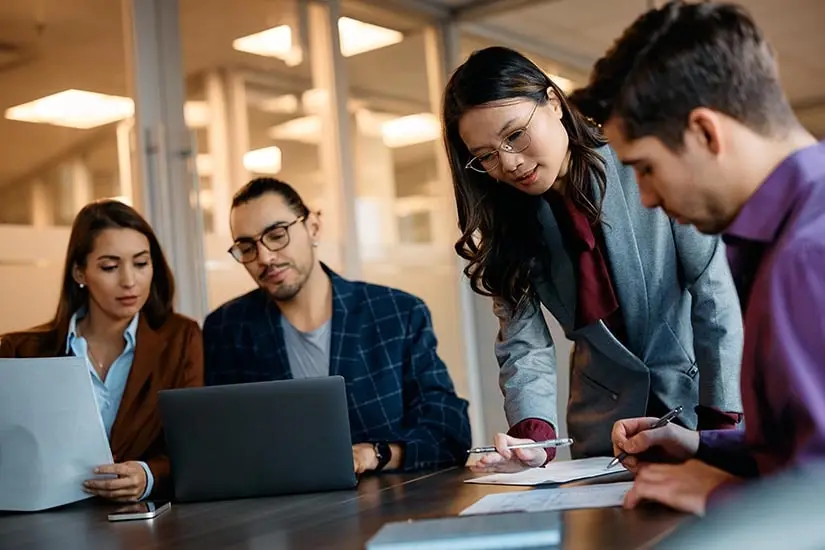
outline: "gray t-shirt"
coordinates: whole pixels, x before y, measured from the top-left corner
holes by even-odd
[[[281,323],[290,367],[293,378],[297,379],[328,376],[329,372],[330,356],[331,322],[327,321],[321,327],[309,332],[303,332],[297,329],[287,320],[285,316],[281,316]]]

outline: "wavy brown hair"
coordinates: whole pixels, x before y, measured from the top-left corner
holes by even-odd
[[[457,254],[469,262],[464,270],[472,289],[478,294],[501,298],[517,312],[527,304],[532,291],[530,278],[539,257],[546,257],[536,212],[542,198],[529,195],[497,181],[488,174],[465,169],[466,164],[472,156],[459,134],[459,120],[467,111],[494,101],[512,99],[529,99],[541,105],[548,103],[551,93],[557,98],[562,110],[562,124],[568,135],[570,157],[566,185],[563,192],[584,212],[593,225],[601,220],[601,202],[595,203],[589,188],[594,177],[603,198],[606,183],[604,160],[595,150],[606,143],[598,127],[572,108],[561,89],[537,66],[524,55],[505,47],[491,47],[474,52],[452,75],[446,87],[443,105],[444,140],[453,180],[461,236],[455,244]]]
[[[153,273],[149,297],[141,310],[151,328],[156,329],[163,325],[172,313],[175,288],[174,278],[155,234],[148,222],[133,208],[116,200],[104,200],[87,204],[77,215],[73,223],[64,265],[61,292],[56,312],[52,320],[34,329],[43,339],[42,348],[52,350],[55,356],[65,355],[65,344],[71,319],[75,312],[88,304],[89,297],[87,288],[80,288],[73,276],[74,267],[84,268],[91,253],[98,235],[106,229],[132,229],[144,235],[149,242]]]

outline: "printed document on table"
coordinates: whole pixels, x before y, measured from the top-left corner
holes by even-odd
[[[92,497],[83,490],[83,481],[96,477],[92,472],[94,467],[113,462],[108,439],[95,400],[91,377],[85,360],[75,357],[33,359],[0,359],[0,511],[39,511]]]
[[[538,489],[488,495],[480,499],[474,504],[462,511],[460,515],[467,515],[490,514],[512,512],[540,512],[592,508],[600,508],[621,506],[625,495],[632,486],[633,482],[620,482],[586,486]]]
[[[551,462],[544,467],[530,469],[515,473],[506,473],[494,474],[465,480],[466,483],[502,485],[534,486],[545,484],[558,484],[626,471],[623,465],[619,464],[608,470],[607,466],[613,457],[592,457],[590,458]]]

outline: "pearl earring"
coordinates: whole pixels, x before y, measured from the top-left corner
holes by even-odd
[[[319,246],[319,242],[317,241],[313,241],[312,244],[313,247],[317,247]]]
[[[85,288],[85,284],[81,283],[79,283],[79,287],[80,289],[84,289]]]

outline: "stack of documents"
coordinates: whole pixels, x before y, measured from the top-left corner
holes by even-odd
[[[505,473],[495,474],[464,480],[468,483],[502,485],[533,486],[548,484],[559,484],[626,471],[625,467],[620,464],[608,470],[607,466],[613,457],[592,457],[592,458],[564,461],[551,462],[544,467],[530,469],[515,473]]]
[[[561,541],[561,521],[557,512],[529,514],[504,514],[492,516],[472,516],[390,523],[384,526],[366,545],[366,550],[420,550],[424,547],[428,550],[495,550],[557,547]]]
[[[85,360],[73,357],[35,359],[0,359],[0,511],[39,511],[92,497],[83,491],[83,481],[94,478],[93,467],[113,462],[108,440],[94,397],[92,382]]]
[[[494,514],[512,512],[541,512],[593,508],[603,508],[621,506],[625,495],[632,486],[632,482],[621,482],[586,486],[544,489],[494,494],[485,496],[474,504],[462,511],[460,515]]]

